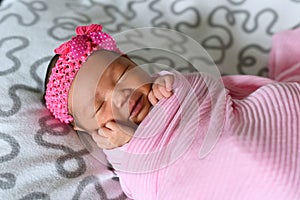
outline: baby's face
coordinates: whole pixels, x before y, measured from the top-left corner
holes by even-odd
[[[151,105],[148,99],[148,95],[151,89],[151,79],[149,75],[128,58],[109,51],[95,51],[82,66],[75,78],[72,84],[69,94],[69,109],[74,118],[75,129],[80,129],[90,133],[99,129],[99,127],[105,127],[107,123],[111,121],[129,124],[140,124],[149,112]]]

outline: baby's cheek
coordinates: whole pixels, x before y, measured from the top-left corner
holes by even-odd
[[[98,124],[98,127],[104,127],[106,123],[110,122],[108,121],[112,121],[116,118],[113,116],[118,114],[114,111],[114,113],[111,106],[112,103],[108,101],[107,103],[106,101],[96,115],[96,120]]]

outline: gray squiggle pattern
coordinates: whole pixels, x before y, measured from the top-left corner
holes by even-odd
[[[116,176],[113,171],[100,163],[91,155],[81,143],[75,132],[69,126],[63,125],[53,118],[45,108],[41,100],[43,95],[43,84],[47,65],[53,54],[53,49],[63,41],[72,37],[76,26],[94,23],[101,23],[105,31],[114,34],[134,28],[153,27],[163,27],[172,29],[186,34],[202,45],[218,66],[222,74],[246,74],[266,76],[267,72],[268,53],[271,47],[271,38],[274,33],[287,29],[294,29],[300,27],[299,16],[300,5],[298,0],[288,0],[283,3],[279,0],[275,0],[271,3],[257,0],[228,0],[224,1],[214,0],[207,1],[183,0],[130,0],[126,1],[114,0],[62,0],[58,1],[36,0],[5,0],[0,2],[0,149],[0,199],[17,199],[21,200],[46,199],[54,199],[126,199]],[[130,52],[130,56],[139,64],[151,63],[157,65],[157,69],[161,70],[168,66],[182,72],[190,72],[195,70],[191,64],[196,61],[208,66],[211,61],[199,56],[190,57],[187,61],[182,56],[189,50],[186,46],[187,39],[183,37],[172,38],[166,32],[153,30],[152,35],[167,41],[165,48],[172,52],[168,52],[163,49],[153,49],[147,48],[140,52]],[[127,35],[127,40],[123,43],[138,46],[144,44],[143,35],[138,29],[136,32]]]
[[[20,110],[22,103],[22,102],[20,98],[17,94],[18,91],[21,90],[27,91],[30,92],[34,92],[36,93],[41,92],[38,89],[26,86],[27,85],[18,84],[14,84],[16,85],[11,86],[8,91],[9,97],[13,100],[13,104],[10,110],[6,111],[7,110],[2,110],[1,107],[2,107],[0,103],[0,117],[7,117],[11,116],[15,114]]]
[[[17,141],[14,137],[9,135],[10,134],[5,134],[0,132],[0,139],[8,143],[9,143],[9,144],[11,148],[11,150],[9,154],[3,155],[0,156],[0,163],[6,162],[11,160],[15,158],[19,154],[20,150],[20,146]]]
[[[71,129],[67,126],[60,124],[62,123],[57,123],[49,125],[47,125],[49,120],[53,120],[51,116],[47,116],[40,119],[39,122],[41,129],[37,131],[37,133],[35,136],[35,140],[37,144],[45,147],[60,150],[66,153],[66,154],[58,158],[57,159],[55,165],[58,173],[62,176],[68,178],[74,178],[79,176],[83,174],[86,170],[86,165],[82,157],[80,157],[88,153],[87,149],[76,151],[64,145],[61,145],[53,143],[47,141],[43,138],[44,134],[48,132],[53,135],[63,135],[68,134],[69,130]],[[65,169],[64,165],[64,163],[72,159],[76,160],[77,166],[74,170],[69,170]]]
[[[21,64],[20,60],[15,56],[13,55],[14,53],[24,49],[29,45],[29,41],[25,37],[17,36],[10,36],[12,37],[7,37],[0,40],[0,50],[5,44],[6,43],[11,42],[11,40],[18,40],[21,41],[22,44],[10,50],[6,51],[6,57],[12,61],[14,63],[13,66],[12,66],[5,70],[0,70],[0,76],[3,76],[14,72],[20,68]],[[18,43],[17,41],[15,42]]]
[[[265,54],[269,52],[270,49],[265,49],[262,47],[258,45],[253,44],[251,45],[245,46],[240,52],[238,56],[239,56],[238,70],[240,74],[248,74],[245,69],[248,67],[255,66],[253,65],[257,64],[257,59],[259,59],[259,56],[265,53]],[[264,75],[260,73],[266,70],[267,68],[267,66],[259,66],[260,72],[258,72],[255,74]],[[255,55],[246,55],[250,50],[255,50],[253,51],[259,52]]]
[[[84,191],[89,185],[90,184],[94,184],[94,186],[96,189],[96,190],[100,197],[105,198],[103,199],[116,200],[122,200],[126,199],[126,198],[125,194],[121,194],[115,198],[108,198],[106,194],[98,180],[97,177],[93,176],[89,176],[85,178],[80,182],[78,187],[72,199],[73,200],[79,200],[81,195]]]
[[[43,82],[44,82],[41,78],[37,73],[38,68],[41,67],[45,67],[43,66],[48,65],[48,63],[51,58],[51,56],[47,56],[45,57],[40,59],[34,62],[30,68],[30,74],[32,78],[37,84],[37,86],[41,93],[42,92],[43,92],[44,87],[43,86]]]
[[[21,26],[31,26],[37,23],[38,22],[40,17],[39,12],[47,10],[45,2],[39,1],[34,1],[30,2],[22,1],[21,0],[17,2],[20,4],[22,4],[22,6],[26,8],[33,17],[33,19],[28,22],[27,22],[23,19],[27,17],[21,15],[18,13],[14,13],[14,12],[6,14],[3,18],[0,18],[0,23],[1,23],[11,18],[15,18]],[[14,9],[9,9],[12,10]]]
[[[6,142],[10,147],[10,152],[0,156],[0,163],[2,163],[10,161],[16,158],[20,152],[20,146],[16,139],[8,134],[2,133],[0,131],[0,141]],[[7,172],[3,172],[8,170],[10,169],[2,169],[0,168],[1,169],[0,176],[0,189],[5,190],[6,190],[10,189],[14,187],[16,183],[16,177],[14,174]]]
[[[50,200],[49,194],[48,196],[47,194],[40,192],[35,192],[28,194],[19,200]]]
[[[3,191],[4,190],[10,189],[14,187],[16,182],[16,178],[14,174],[8,173],[1,173],[0,176],[0,187]]]

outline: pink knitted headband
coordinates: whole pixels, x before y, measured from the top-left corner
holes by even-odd
[[[118,49],[114,40],[110,35],[102,31],[102,25],[92,24],[88,26],[77,26],[76,31],[77,36],[72,37],[72,39],[64,43],[54,50],[55,53],[60,55],[55,65],[52,70],[46,89],[45,99],[46,101],[46,106],[54,116],[57,119],[65,123],[69,123],[73,121],[73,117],[68,113],[68,93],[70,89],[71,84],[81,66],[94,51],[98,50],[103,49],[116,52],[121,54],[120,50]]]

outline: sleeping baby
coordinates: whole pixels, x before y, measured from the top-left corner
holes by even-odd
[[[87,132],[104,152],[118,175],[123,190],[128,197],[134,199],[213,199],[250,199],[300,199],[300,181],[299,164],[300,142],[298,134],[300,130],[300,89],[299,80],[300,68],[298,64],[300,52],[295,48],[300,30],[282,32],[274,36],[274,42],[270,57],[269,70],[270,78],[243,75],[227,76],[216,78],[204,73],[193,73],[185,74],[174,71],[163,71],[151,76],[118,49],[113,38],[102,30],[101,25],[92,24],[88,26],[79,26],[76,30],[77,35],[57,48],[48,68],[46,79],[45,97],[46,105],[54,117],[80,131]]]

